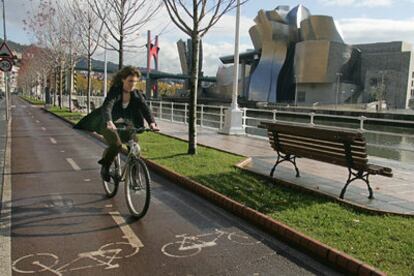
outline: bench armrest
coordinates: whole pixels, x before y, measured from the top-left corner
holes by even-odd
[[[376,174],[388,177],[393,177],[392,169],[390,168],[377,165],[372,164],[368,164],[367,167],[367,171],[370,173],[375,175]]]

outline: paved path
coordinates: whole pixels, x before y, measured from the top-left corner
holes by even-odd
[[[5,103],[5,99],[4,97],[0,99],[0,204],[1,202],[2,193],[3,187],[3,176],[5,152],[6,142],[7,127],[6,116]],[[1,203],[0,205],[0,210],[1,208]]]
[[[414,165],[396,161],[369,157],[371,162],[375,164],[387,166],[392,168],[394,174],[394,178],[390,178],[379,176],[370,176],[370,181],[374,191],[375,199],[368,199],[368,192],[365,183],[358,181],[354,182],[349,186],[345,195],[345,199],[368,207],[373,209],[408,214],[414,214]],[[214,130],[198,127],[198,141],[199,143],[249,157],[252,157],[252,162],[244,168],[264,175],[268,175],[276,160],[276,154],[270,146],[267,138],[263,139],[249,136],[231,136],[219,134]],[[323,192],[333,196],[338,197],[340,192],[346,181],[348,174],[347,168],[304,158],[296,160],[301,173],[301,177],[296,179],[294,170],[291,164],[282,163],[277,168],[275,174],[275,178],[281,179],[290,183],[306,187],[310,189]],[[158,121],[162,132],[166,134],[184,139],[188,139],[187,125],[165,121]]]
[[[12,201],[6,203],[7,208],[11,208],[11,217],[1,219],[3,227],[8,227],[11,232],[11,255],[13,275],[19,275],[25,272],[41,272],[35,275],[233,275],[336,275],[334,271],[320,264],[303,254],[260,231],[234,216],[155,174],[151,173],[153,180],[152,201],[147,217],[137,222],[129,218],[122,188],[114,199],[105,199],[99,176],[99,168],[96,162],[103,151],[103,145],[80,131],[75,130],[57,118],[17,99],[13,99],[16,106],[13,110],[12,133]],[[187,243],[178,243],[184,240],[184,234],[188,236]],[[11,225],[5,225],[6,219],[11,219]]]

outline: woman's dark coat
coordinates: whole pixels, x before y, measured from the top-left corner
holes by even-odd
[[[127,108],[123,110],[122,103],[122,87],[112,87],[109,92],[102,106],[98,108],[80,120],[73,128],[81,129],[102,134],[102,130],[106,127],[106,123],[109,121],[115,122],[117,119],[122,118],[131,120],[136,128],[144,127],[144,119],[150,124],[155,122],[150,110],[145,101],[145,99],[142,94],[136,90],[131,92],[131,97],[130,102]]]

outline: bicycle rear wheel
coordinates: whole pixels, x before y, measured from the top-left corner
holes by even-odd
[[[142,160],[138,158],[139,159],[131,159],[129,166],[129,173],[127,181],[125,181],[125,193],[126,197],[127,205],[132,216],[136,218],[141,218],[145,215],[148,210],[150,202],[150,177],[148,169],[146,165]]]
[[[120,179],[118,171],[119,171],[118,156],[111,165],[109,170],[110,174],[110,181],[106,181],[102,179],[104,189],[106,194],[108,198],[111,198],[116,195],[118,188]]]

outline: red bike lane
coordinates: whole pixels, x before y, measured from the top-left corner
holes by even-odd
[[[11,210],[11,262],[13,275],[29,274],[44,275],[256,275],[335,275],[334,271],[188,191],[151,172],[152,182],[152,197],[149,211],[143,219],[136,221],[129,216],[122,185],[115,197],[109,200],[105,197],[99,174],[99,167],[97,162],[105,146],[82,132],[73,129],[67,124],[38,108],[31,106],[19,99],[14,98],[12,129],[12,199],[7,205]]]

